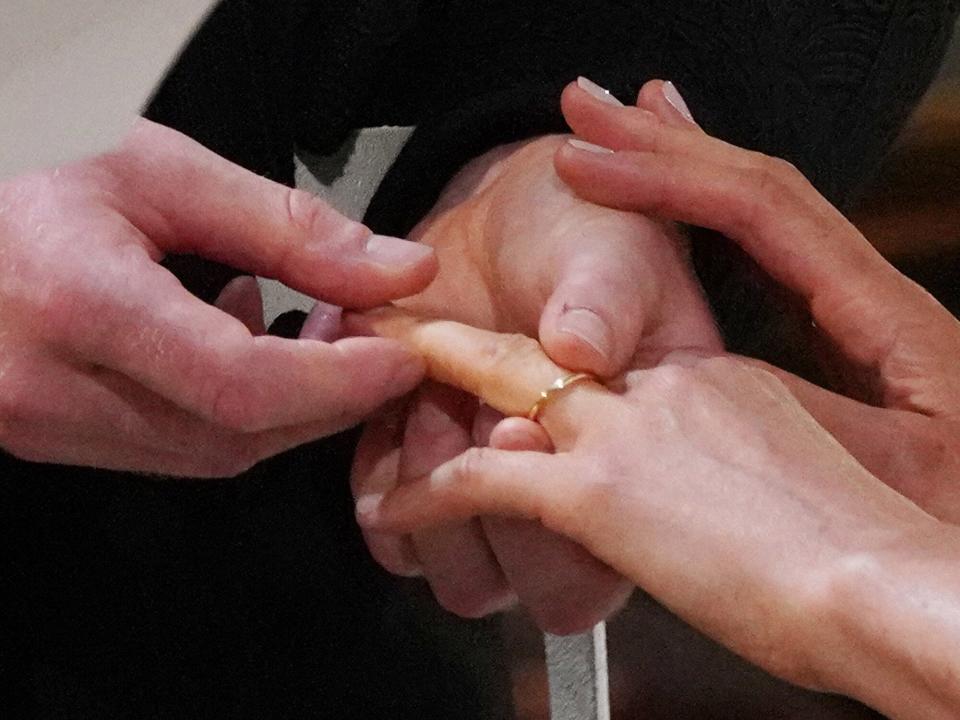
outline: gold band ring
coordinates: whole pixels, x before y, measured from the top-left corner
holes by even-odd
[[[546,406],[559,394],[568,388],[576,384],[587,381],[596,382],[596,377],[587,373],[572,373],[557,379],[549,388],[540,393],[538,400],[534,403],[527,415],[528,420],[537,422],[539,416]]]

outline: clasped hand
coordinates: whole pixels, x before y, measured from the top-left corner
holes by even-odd
[[[691,122],[677,123],[640,108],[613,108],[572,85],[563,96],[564,113],[573,130],[596,145],[564,145],[555,156],[557,172],[582,197],[613,208],[650,213],[719,230],[738,242],[771,276],[805,301],[818,329],[836,346],[844,367],[867,379],[868,397],[842,396],[755,361],[716,353],[671,352],[655,368],[631,370],[607,389],[591,382],[574,386],[545,409],[542,427],[520,417],[508,417],[491,434],[525,440],[469,450],[409,483],[358,499],[358,519],[368,530],[410,532],[484,514],[526,518],[576,541],[700,629],[771,672],[805,686],[849,694],[897,717],[952,717],[960,688],[955,683],[929,684],[929,677],[947,677],[955,653],[942,653],[943,637],[954,638],[957,577],[954,564],[958,543],[960,455],[960,323],[924,291],[898,273],[791,165],[711,139]],[[473,393],[507,415],[523,415],[541,390],[567,371],[544,355],[538,342],[390,310],[349,318],[353,329],[401,339],[427,359],[429,377]],[[889,624],[887,612],[903,614],[904,632]]]
[[[442,270],[427,290],[397,304],[425,315],[457,320],[477,327],[539,338],[548,355],[560,365],[612,378],[631,367],[647,367],[678,347],[718,353],[723,347],[688,261],[683,236],[673,224],[583,201],[558,178],[553,166],[555,152],[566,143],[566,137],[552,136],[497,149],[468,165],[453,179],[431,213],[414,229],[412,237],[434,248]],[[621,606],[633,587],[577,546],[531,522],[485,517],[401,536],[366,531],[367,544],[381,564],[400,575],[424,574],[441,605],[469,618],[501,609],[519,599],[542,628],[561,634],[583,630]],[[354,464],[353,485],[356,496],[379,492],[417,478],[476,444],[526,449],[541,438],[491,431],[503,416],[478,402],[473,396],[435,382],[421,387],[410,403],[368,423]],[[656,86],[641,97],[646,106],[674,113]]]
[[[159,262],[168,253],[198,254],[252,273],[280,279],[303,292],[349,307],[368,307],[420,291],[436,273],[436,259],[428,247],[376,235],[309,195],[263,179],[224,160],[177,132],[143,120],[116,152],[0,184],[0,448],[27,460],[175,475],[230,477],[273,454],[353,425],[388,400],[410,391],[422,378],[422,362],[393,341],[354,337],[331,343],[266,336],[255,280],[246,276],[227,287],[214,308],[191,295]]]

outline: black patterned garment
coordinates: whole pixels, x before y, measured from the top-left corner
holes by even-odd
[[[790,159],[840,206],[848,202],[871,173],[939,66],[958,8],[957,0],[559,0],[495,2],[488,0],[227,0],[214,12],[156,95],[147,114],[259,173],[290,184],[295,146],[330,153],[356,128],[393,124],[417,127],[376,196],[366,218],[379,232],[404,233],[429,209],[446,181],[469,159],[500,143],[564,129],[557,102],[563,85],[584,74],[629,102],[647,78],[673,79],[705,129],[733,142]],[[513,715],[495,622],[462,623],[437,610],[417,585],[391,579],[372,564],[355,529],[346,481],[355,435],[349,433],[279,456],[235,480],[220,482],[163,481],[116,473],[27,464],[0,454],[0,718],[505,718]],[[869,717],[868,710],[792,690],[718,652],[679,624],[657,615],[658,621],[636,628],[640,642],[661,653],[650,666],[667,667],[668,656],[686,673],[659,677],[647,718],[798,718]],[[749,347],[749,297],[763,288],[729,287],[728,265],[740,262],[729,250],[699,252],[698,267],[734,347]],[[192,259],[172,258],[170,264],[197,295],[212,300],[234,271]]]

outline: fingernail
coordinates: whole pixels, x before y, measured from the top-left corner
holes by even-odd
[[[663,94],[668,103],[672,106],[686,119],[691,123],[695,123],[693,116],[688,107],[684,99],[676,87],[672,82],[668,81],[663,84],[662,89]]]
[[[339,332],[342,313],[341,307],[320,301],[318,301],[308,315],[302,327],[299,335],[299,339],[315,340],[325,342],[331,342],[336,339]]]
[[[585,77],[581,76],[577,78],[577,85],[583,90],[599,101],[617,107],[624,107],[623,103],[621,102],[606,89]]]
[[[432,254],[433,250],[428,246],[413,242],[392,237],[373,234],[368,239],[365,246],[365,251],[375,262],[388,265],[404,265],[417,263]]]
[[[369,494],[358,497],[356,501],[355,512],[358,522],[362,525],[373,522],[376,512],[380,505],[384,494]]]
[[[594,312],[586,308],[568,308],[562,315],[559,322],[559,331],[571,334],[579,338],[595,349],[604,358],[608,358],[611,351],[611,333],[606,323]]]
[[[588,142],[574,138],[568,140],[568,144],[577,149],[597,154],[614,154],[613,150]]]

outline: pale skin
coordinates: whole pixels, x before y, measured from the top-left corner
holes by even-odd
[[[883,407],[862,405],[735,357],[673,352],[656,368],[629,371],[618,383],[576,385],[547,405],[541,426],[513,416],[494,429],[490,448],[470,450],[411,483],[359,500],[360,523],[381,530],[408,531],[483,514],[529,518],[571,538],[651,593],[688,622],[774,674],[804,686],[850,695],[894,718],[949,718],[960,704],[960,530],[950,523],[958,492],[949,444],[903,483],[896,448],[880,449],[893,436],[883,427],[918,427],[935,437],[950,438],[959,385],[954,359],[960,343],[960,325],[925,293],[895,272],[843,218],[786,164],[724,144],[695,128],[672,125],[638,109],[603,107],[569,87],[563,100],[566,116],[580,136],[616,149],[615,154],[565,146],[557,155],[558,172],[585,197],[620,207],[711,226],[726,232],[782,283],[807,300],[814,319],[850,362],[878,368],[873,383]],[[389,310],[349,321],[357,328],[401,339],[426,358],[430,377],[476,394],[505,414],[523,415],[543,388],[567,371],[546,357],[536,342],[441,321],[426,321]]]
[[[429,315],[459,320],[473,326],[539,337],[547,354],[560,364],[613,378],[629,367],[648,366],[673,349],[686,348],[716,352],[723,347],[687,259],[684,237],[672,224],[605,208],[578,199],[556,176],[552,158],[567,138],[554,136],[498,148],[470,163],[452,180],[430,214],[414,230],[411,237],[436,249],[442,270],[426,291],[401,302],[402,306]],[[616,610],[630,593],[631,585],[567,540],[532,523],[484,517],[406,536],[365,531],[371,554],[387,569],[402,575],[423,574],[443,607],[470,618],[499,610],[519,600],[541,628],[561,634],[584,630]],[[447,386],[427,382],[409,403],[369,422],[356,456],[352,479],[355,496],[379,491],[418,477],[473,445],[485,445],[501,415]],[[641,102],[676,119],[677,112],[659,91],[644,93]],[[617,102],[600,91],[606,102]]]
[[[584,198],[618,208],[647,212],[720,230],[738,242],[775,279],[805,301],[822,341],[833,349],[826,361],[828,374],[838,378],[840,389],[853,397],[827,391],[767,365],[787,385],[808,411],[870,471],[940,519],[960,524],[960,493],[955,491],[960,475],[960,376],[956,362],[960,349],[957,320],[928,294],[888,264],[844,217],[824,200],[795,168],[783,161],[736,148],[707,136],[693,122],[674,123],[638,108],[609,108],[572,86],[562,96],[565,117],[580,136],[617,153],[589,153],[568,145],[555,156],[558,173]]]
[[[241,278],[227,287],[214,308],[191,296],[159,262],[168,253],[193,253],[224,262],[247,272],[277,278],[307,293],[349,307],[368,307],[423,290],[437,270],[432,250],[398,239],[377,236],[309,195],[275,184],[237,167],[176,132],[143,119],[115,152],[0,184],[0,447],[22,459],[162,474],[208,477],[233,476],[265,457],[355,424],[388,400],[410,391],[422,378],[422,362],[394,341],[354,337],[331,343],[311,339],[289,340],[264,336],[261,303],[252,277]],[[316,338],[324,335],[322,323],[312,322]]]

